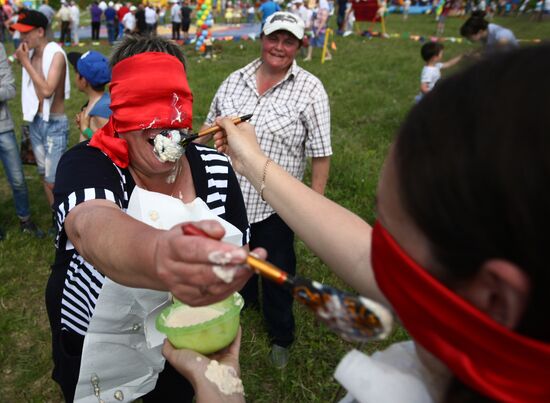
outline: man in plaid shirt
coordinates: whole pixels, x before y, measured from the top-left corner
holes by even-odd
[[[233,73],[222,83],[213,100],[205,123],[211,125],[217,116],[238,116],[246,114],[253,114],[251,121],[255,128],[260,146],[267,155],[299,180],[303,179],[307,157],[311,158],[312,166],[311,188],[323,195],[329,173],[331,149],[330,130],[330,111],[328,97],[320,80],[297,65],[295,59],[304,34],[304,24],[301,19],[287,12],[277,12],[268,18],[263,28],[261,39],[261,57]],[[244,177],[238,176],[243,194],[251,227],[250,249],[260,246],[268,250],[268,259],[276,265],[291,274],[296,273],[296,258],[294,250],[294,234]],[[292,297],[288,292],[270,281],[262,281],[263,311],[272,345],[270,357],[274,365],[279,368],[286,366],[289,356],[289,348],[294,339],[294,319],[292,311]],[[241,291],[248,306],[258,306],[258,279],[255,275]]]

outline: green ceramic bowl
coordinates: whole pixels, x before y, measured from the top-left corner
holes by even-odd
[[[170,313],[176,309],[196,309],[178,301],[163,310],[156,319],[156,328],[161,332],[165,334],[174,347],[190,349],[203,354],[209,354],[217,351],[229,345],[235,339],[239,326],[240,312],[245,302],[239,293],[236,293],[224,300],[208,306],[223,312],[223,314],[211,320],[197,324],[183,327],[169,327],[165,325],[166,320]]]

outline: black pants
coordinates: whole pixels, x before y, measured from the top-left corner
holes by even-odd
[[[99,35],[101,22],[93,22],[91,23],[92,35],[92,41],[99,41]]]
[[[70,21],[61,21],[61,25],[60,42],[64,44],[68,42],[71,42],[71,36]]]
[[[338,30],[343,31],[344,27],[345,16],[347,0],[338,0],[337,24],[337,25],[338,29]]]
[[[172,22],[172,39],[175,40],[179,40],[180,38],[180,29],[181,23],[176,22]]]
[[[285,347],[289,346],[294,340],[295,323],[292,310],[293,298],[287,290],[272,282],[254,275],[240,292],[248,305],[258,303],[259,288],[258,281],[261,280],[262,292],[262,309],[269,336],[272,343]],[[293,276],[296,272],[296,258],[294,248],[294,233],[276,213],[264,220],[251,225],[251,231],[250,250],[260,246],[268,251],[268,260]]]
[[[54,366],[52,377],[60,386],[66,402],[73,402],[78,381],[84,337],[72,332],[61,330],[61,297],[66,274],[65,270],[53,268],[46,289],[46,305],[52,333],[52,351]],[[164,369],[159,375],[155,389],[142,397],[144,403],[185,403],[193,401],[194,392],[191,384],[166,361]]]

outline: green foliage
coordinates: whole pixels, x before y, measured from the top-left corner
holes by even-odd
[[[327,196],[371,222],[374,218],[373,203],[380,168],[393,136],[411,105],[419,87],[419,78],[422,62],[419,53],[420,43],[405,39],[371,39],[352,36],[345,38],[336,38],[337,48],[333,60],[323,65],[319,64],[320,52],[316,49],[313,63],[298,62],[322,80],[330,97],[332,120],[333,157]],[[53,239],[37,240],[20,233],[4,171],[0,167],[0,222],[8,237],[0,243],[0,394],[2,402],[59,402],[62,397],[56,384],[51,380],[50,335],[48,321],[44,305],[44,291],[54,254]],[[242,373],[248,400],[260,402],[312,402],[331,401],[340,391],[331,375],[339,359],[354,346],[341,340],[314,321],[311,315],[300,306],[296,306],[297,336],[288,367],[281,371],[274,370],[267,362],[269,347],[261,316],[257,311],[246,311],[241,314],[244,332],[241,355]],[[187,46],[189,79],[194,95],[194,128],[202,125],[215,91],[226,76],[259,55],[259,43],[249,41],[216,44],[221,50],[213,60],[202,59]],[[301,242],[297,241],[299,271],[302,275],[341,287],[345,287]],[[25,167],[34,220],[46,230],[51,224],[51,218],[35,167]],[[389,16],[387,24],[389,32],[417,34],[429,36],[435,33],[435,23],[432,16],[411,16],[404,22],[400,16]],[[549,23],[536,23],[523,18],[508,18],[495,21],[514,30],[519,38],[550,38]],[[79,138],[73,119],[86,99],[74,88],[65,107],[71,123],[70,144],[74,145]],[[472,44],[445,42],[445,59],[474,48]],[[390,342],[406,339],[408,335],[398,328],[389,341],[367,345],[363,350],[370,352],[383,347]],[[9,102],[18,129],[21,124],[20,96]],[[448,18],[446,35],[457,36],[462,19]],[[21,79],[20,66],[14,65],[18,84]],[[107,55],[110,51],[109,46],[95,47]],[[8,55],[14,51],[8,44]],[[86,47],[69,50],[85,51]],[[71,68],[71,79],[74,84],[74,75]]]

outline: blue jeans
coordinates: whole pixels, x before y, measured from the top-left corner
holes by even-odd
[[[42,119],[42,114],[38,113],[35,117],[33,121],[30,125],[30,136],[33,150],[36,160],[39,174],[44,177],[45,182],[51,184],[55,183],[55,175],[57,166],[62,154],[66,151],[69,133],[69,126],[67,117],[63,114],[50,114],[48,123]]]
[[[108,34],[108,38],[109,44],[113,44],[116,38],[115,35],[115,28],[114,21],[107,21],[106,23]]]
[[[21,219],[25,219],[29,218],[30,214],[28,191],[24,175],[15,134],[12,129],[11,131],[0,133],[0,157],[6,173],[8,181],[12,190],[15,206],[17,216]]]

